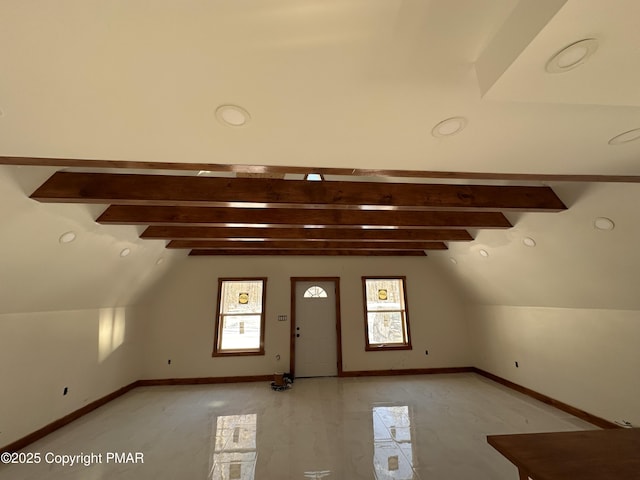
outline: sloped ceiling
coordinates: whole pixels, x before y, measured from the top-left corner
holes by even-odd
[[[138,288],[152,278],[156,260],[167,253],[163,241],[139,241],[140,229],[130,226],[99,226],[94,222],[104,207],[80,205],[42,205],[27,198],[52,172],[79,159],[95,161],[97,171],[106,166],[98,161],[155,162],[193,174],[200,169],[261,171],[263,165],[297,173],[324,169],[397,176],[397,170],[448,177],[447,172],[462,172],[459,182],[475,173],[503,184],[521,183],[525,173],[529,186],[547,181],[569,208],[566,212],[507,214],[515,228],[504,231],[478,231],[474,242],[451,245],[448,252],[434,252],[423,262],[446,262],[454,275],[483,303],[616,308],[640,308],[632,287],[639,257],[635,251],[639,233],[634,209],[639,198],[640,141],[608,145],[613,136],[640,127],[640,58],[637,54],[640,2],[619,0],[614,8],[605,0],[468,0],[450,1],[406,0],[260,1],[231,2],[196,0],[45,2],[7,0],[0,3],[0,113],[0,162],[13,165],[34,163],[53,167],[4,167],[0,175],[3,311],[69,308],[68,301],[82,285],[92,284],[92,290],[73,302],[75,308],[127,303]],[[546,73],[545,65],[551,56],[566,46],[584,38],[597,38],[599,47],[587,63],[561,74]],[[229,103],[242,106],[252,117],[243,127],[229,127],[216,120],[216,108]],[[448,138],[430,134],[439,121],[457,116],[466,118],[466,129]],[[79,230],[88,243],[74,242],[73,248],[89,249],[71,258],[56,240],[65,230]],[[607,233],[593,229],[593,220],[600,215],[614,219],[617,228]],[[130,244],[144,254],[121,259],[117,253]],[[523,247],[523,236],[535,238],[537,247]],[[65,267],[70,261],[82,266],[67,275]],[[612,180],[603,184],[568,181],[581,180]],[[5,273],[21,282],[8,284]]]
[[[53,172],[51,168],[1,166],[0,171],[0,190],[2,200],[0,204],[0,314],[5,313],[84,309],[129,305],[145,287],[149,287],[181,253],[166,251],[163,241],[140,241],[138,228],[127,226],[103,227],[95,222],[95,218],[104,209],[104,205],[64,205],[42,204],[29,199],[30,192]],[[60,243],[59,238],[70,230],[76,234],[75,240],[67,244]],[[119,256],[125,248],[132,252],[126,257]]]
[[[507,214],[515,227],[500,234],[495,231],[484,230],[477,233],[475,241],[466,246],[451,242],[449,251],[429,256],[433,262],[450,262],[450,268],[472,292],[478,302],[488,304],[577,308],[640,309],[640,299],[635,278],[640,268],[640,256],[637,249],[640,239],[640,225],[637,208],[640,203],[640,187],[636,184],[553,184],[553,190],[571,207],[566,211],[551,215],[535,213]],[[610,218],[616,224],[613,230],[599,230],[594,227],[595,218]],[[536,245],[532,248],[524,244],[525,237],[533,239]],[[484,257],[479,254],[480,249],[487,251],[490,256]]]

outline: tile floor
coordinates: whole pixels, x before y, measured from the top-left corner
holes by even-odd
[[[592,425],[472,373],[466,374],[385,377],[298,379],[290,390],[274,393],[266,383],[138,388],[28,447],[23,451],[41,454],[41,463],[26,465],[0,465],[0,479],[97,480],[114,478],[143,480],[148,479],[266,480],[307,479],[345,480],[365,479],[462,480],[517,480],[517,469],[486,443],[486,434],[493,434],[594,429]],[[75,456],[88,464],[62,465],[63,455]]]

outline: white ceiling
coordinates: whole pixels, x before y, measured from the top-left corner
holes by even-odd
[[[640,126],[640,28],[640,3],[636,0],[595,0],[315,0],[226,0],[58,0],[54,2],[3,0],[0,5],[0,64],[1,154],[8,155],[176,162],[195,162],[426,170],[590,174],[640,174],[640,143],[612,147],[606,143],[612,136]],[[549,57],[568,44],[587,37],[599,38],[600,46],[589,62],[564,74],[546,74],[544,67]],[[230,103],[243,106],[253,118],[245,127],[233,129],[216,122],[215,107]],[[434,138],[430,133],[435,123],[452,116],[465,116],[470,123],[462,133],[450,138]],[[485,80],[480,86],[476,69]]]
[[[608,0],[277,0],[58,0],[54,2],[3,0],[0,5],[0,155],[146,161],[507,173],[640,175],[640,141],[610,146],[609,138],[640,126],[640,28],[640,1]],[[565,213],[512,215],[513,230],[481,232],[472,244],[451,244],[450,252],[433,252],[424,262],[444,262],[481,303],[640,309],[640,298],[633,287],[640,263],[636,248],[640,235],[635,208],[640,202],[638,184],[555,184],[551,185],[570,208]],[[0,244],[3,288],[2,312],[126,304],[136,286],[152,280],[156,259],[165,254],[164,242],[139,242],[136,228],[99,226],[93,222],[100,208],[75,205],[41,205],[26,198],[54,169],[35,167],[2,167],[0,174]],[[545,72],[546,61],[563,47],[583,38],[598,38],[599,48],[587,63],[560,75]],[[215,108],[228,103],[242,105],[251,115],[251,121],[242,128],[230,128],[216,121]],[[450,138],[436,138],[430,134],[435,124],[453,115],[468,118],[467,128]],[[79,232],[71,258],[57,240],[60,234],[72,229]],[[609,216],[617,222],[614,232],[598,232],[591,227],[595,216]],[[140,254],[121,259],[117,253],[127,245]],[[523,247],[522,236],[535,237],[538,247]],[[487,259],[476,254],[483,247],[491,253]],[[83,292],[73,303],[63,300]]]
[[[571,208],[558,214],[534,213],[506,214],[515,226],[507,231],[481,230],[470,244],[451,242],[447,252],[430,252],[430,261],[449,264],[450,269],[479,303],[505,305],[640,310],[640,296],[638,292],[637,273],[640,269],[640,256],[638,252],[640,236],[637,208],[640,203],[640,187],[636,184],[565,184],[551,184],[555,192]],[[615,228],[610,231],[597,230],[593,222],[599,217],[605,217],[614,220]],[[536,247],[527,247],[522,241],[527,237],[535,239]],[[484,258],[478,253],[482,248],[490,254]],[[457,264],[451,264],[450,258],[456,259]]]
[[[140,229],[130,226],[101,226],[94,221],[106,206],[95,205],[42,204],[28,198],[34,189],[54,172],[52,168],[0,166],[0,313],[86,309],[127,305],[134,301],[138,294],[165,272],[171,263],[185,254],[180,251],[167,251],[164,241],[143,241],[138,238]],[[59,243],[60,236],[72,230],[77,236],[73,242],[66,244]],[[122,258],[120,254],[125,247],[131,250],[130,256]]]

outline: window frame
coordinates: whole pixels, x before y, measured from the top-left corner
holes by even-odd
[[[267,277],[240,277],[226,278],[218,278],[218,287],[216,313],[214,329],[214,339],[212,357],[243,356],[265,356],[264,340],[265,336],[266,301]],[[262,281],[262,296],[260,320],[260,341],[258,349],[221,349],[222,337],[222,329],[223,323],[221,320],[221,314],[222,288],[224,282],[240,282],[243,281]]]
[[[365,341],[365,351],[383,351],[406,350],[412,350],[407,294],[406,283],[406,276],[362,276],[363,307],[364,313]],[[369,311],[368,306],[366,284],[366,280],[401,280],[401,284],[404,306],[404,310],[389,310],[393,312],[399,311],[404,314],[404,324],[406,336],[406,342],[390,344],[371,344],[369,338],[369,328],[368,317]]]

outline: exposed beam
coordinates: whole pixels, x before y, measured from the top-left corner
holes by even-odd
[[[105,203],[131,205],[225,207],[230,206],[242,206],[248,203],[272,207],[312,208],[321,207],[359,209],[365,206],[369,209],[390,208],[401,210],[427,209],[442,210],[466,210],[560,211],[567,208],[550,187],[466,185],[448,185],[401,183],[327,181],[315,182],[269,178],[225,178],[123,174],[57,172],[32,194],[30,198],[45,202]]]
[[[252,241],[204,241],[174,240],[168,243],[167,248],[186,249],[239,249],[243,250],[250,249],[276,249],[289,250],[294,249],[367,250],[447,250],[447,245],[442,242],[387,242],[365,241],[340,241],[306,240]]]
[[[373,229],[351,228],[276,228],[226,227],[198,227],[150,226],[139,237],[148,239],[216,240],[220,240],[238,238],[308,240],[318,239],[329,240],[366,240],[383,242],[388,241],[469,241],[474,239],[466,230],[458,229],[441,230],[431,229]]]
[[[281,256],[285,255],[292,256],[421,256],[423,257],[427,255],[421,250],[334,250],[312,249],[288,250],[262,250],[258,249],[240,250],[230,250],[220,249],[218,250],[193,250],[188,254],[191,256],[232,256],[236,255],[241,256]]]
[[[512,226],[505,216],[498,212],[454,212],[432,211],[380,211],[321,209],[275,209],[184,207],[133,206],[123,205],[115,205],[110,207],[96,220],[100,223],[109,224],[162,225],[223,226],[234,224],[299,225],[357,226],[362,225],[431,228],[508,228]]]
[[[286,166],[280,165],[274,166],[235,164],[219,164],[188,162],[160,162],[94,159],[60,158],[12,156],[0,156],[0,165],[46,166],[54,167],[104,168],[150,170],[179,171],[190,171],[195,172],[203,170],[219,172],[271,173],[294,174],[321,173],[327,175],[422,178],[477,180],[495,180],[535,182],[539,181],[554,182],[605,182],[640,183],[640,175],[581,174],[577,173],[568,174],[481,172],[432,171],[414,170],[372,169],[359,169],[340,167],[320,167]]]

